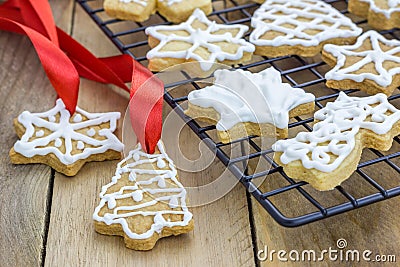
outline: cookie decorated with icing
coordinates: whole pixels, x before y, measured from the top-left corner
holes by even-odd
[[[349,0],[348,5],[348,11],[360,17],[367,18],[368,24],[377,29],[383,30],[387,30],[400,27],[400,0]]]
[[[149,44],[152,49],[146,54],[149,61],[149,69],[153,71],[161,71],[171,66],[187,62],[199,62],[201,71],[207,72],[212,69],[213,63],[221,63],[231,65],[241,63],[250,60],[255,49],[255,47],[243,38],[244,34],[248,31],[248,27],[244,25],[229,25],[219,24],[214,21],[209,20],[202,10],[196,9],[186,22],[176,25],[162,25],[147,28],[145,32],[149,37]]]
[[[200,9],[207,15],[212,12],[212,5],[211,0],[158,0],[157,7],[158,12],[169,21],[174,23],[178,23],[186,21],[197,7]]]
[[[74,176],[86,162],[110,160],[120,159],[123,145],[113,133],[117,126],[117,121],[120,117],[120,112],[96,113],[89,113],[77,107],[75,112],[72,117],[61,99],[58,99],[55,107],[46,112],[40,113],[33,113],[25,111],[18,116],[14,121],[14,125],[16,132],[20,139],[9,152],[11,163],[18,164],[43,163],[48,165],[57,171],[68,176]]]
[[[172,160],[168,156],[161,141],[158,142],[156,154],[148,154],[142,151],[140,143],[137,148],[129,152],[129,155],[118,164],[115,174],[110,183],[102,187],[100,195],[100,204],[96,207],[93,215],[95,230],[102,234],[123,236],[127,247],[136,250],[149,250],[154,247],[158,239],[169,236],[182,234],[193,230],[194,224],[192,213],[188,209],[186,191],[182,184],[178,181],[177,171]]]
[[[119,19],[126,20],[132,20],[138,22],[142,22],[149,19],[150,15],[154,14],[156,11],[156,4],[157,4],[156,0],[104,0],[104,9],[108,15]]]
[[[238,70],[233,71],[225,70],[219,70],[215,71],[215,83],[202,89],[190,92],[188,96],[188,108],[184,113],[193,118],[208,122],[216,125],[218,136],[222,143],[227,143],[237,139],[252,135],[265,136],[284,138],[288,136],[288,128],[289,118],[310,113],[314,111],[314,95],[306,92],[299,88],[293,88],[288,83],[283,83],[279,71],[271,67],[258,73],[252,73],[248,71]]]
[[[311,132],[301,132],[295,138],[277,141],[272,147],[275,152],[274,159],[278,164],[282,165],[286,174],[293,179],[305,181],[318,190],[330,190],[339,185],[348,178],[355,171],[360,160],[363,148],[372,148],[385,151],[390,149],[394,137],[400,134],[400,111],[387,101],[386,95],[382,94],[366,97],[350,97],[341,91],[336,101],[327,103],[326,107],[316,112],[314,117],[316,121]]]
[[[328,43],[341,44],[354,43],[357,37],[363,30],[356,26],[352,21],[330,5],[319,0],[267,0],[255,12],[250,23],[254,29],[250,36],[249,41],[256,46],[255,54],[273,57],[287,55],[314,56],[320,52],[323,45]]]
[[[354,45],[339,46],[330,44],[324,46],[322,54],[322,59],[330,65],[333,69],[326,73],[325,78],[327,79],[326,86],[337,89],[359,89],[369,94],[384,93],[389,96],[400,84],[400,41],[396,40],[389,40],[375,31],[368,31],[359,37]]]

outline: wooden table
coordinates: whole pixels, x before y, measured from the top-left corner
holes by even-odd
[[[109,182],[114,172],[117,161],[86,164],[76,177],[68,178],[53,171],[45,165],[12,165],[7,153],[17,139],[12,126],[12,119],[25,110],[34,111],[45,111],[53,106],[56,95],[45,74],[38,58],[28,39],[15,34],[0,32],[0,151],[0,266],[265,266],[293,266],[294,262],[259,262],[256,258],[257,251],[267,245],[270,250],[312,250],[321,251],[330,247],[336,248],[336,242],[340,237],[347,240],[349,249],[370,250],[375,253],[388,254],[400,253],[400,198],[396,198],[318,222],[294,229],[285,228],[277,224],[253,198],[247,198],[243,187],[239,184],[227,195],[213,203],[192,209],[195,220],[195,230],[187,235],[160,240],[151,252],[139,252],[126,249],[121,238],[95,234],[91,217],[98,199],[101,186]],[[51,4],[57,24],[98,56],[107,56],[119,54],[116,49],[78,5],[71,0],[58,1],[52,0]],[[90,111],[120,111],[123,115],[128,102],[128,96],[108,86],[82,79],[79,98],[79,106]],[[183,184],[203,183],[212,180],[213,175],[220,173],[223,167],[222,163],[216,162],[207,171],[189,175],[181,174]],[[182,140],[189,151],[193,148],[192,141],[195,137],[186,129],[182,134]],[[333,266],[337,264],[326,260],[322,263],[302,263],[301,265]],[[378,170],[381,175],[386,170]],[[355,263],[343,263],[349,266]]]

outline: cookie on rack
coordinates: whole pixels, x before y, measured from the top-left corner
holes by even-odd
[[[136,250],[151,250],[155,245],[158,239],[169,236],[183,234],[193,230],[194,222],[192,214],[188,209],[186,191],[182,184],[178,181],[177,172],[172,161],[166,153],[163,145],[160,140],[155,154],[148,154],[143,152],[140,145],[135,149],[129,152],[129,155],[118,164],[116,172],[110,183],[102,187],[100,195],[100,204],[96,207],[93,215],[95,230],[102,234],[123,236],[127,247]]]
[[[310,113],[314,111],[314,95],[306,92],[299,88],[292,88],[288,83],[283,83],[279,71],[271,67],[258,73],[252,73],[248,71],[238,70],[233,71],[225,70],[217,70],[214,74],[216,79],[214,85],[208,86],[202,89],[190,92],[188,96],[188,108],[185,112],[186,115],[209,123],[216,124],[217,133],[219,138],[222,143],[228,143],[234,140],[252,135],[285,138],[288,136],[288,128],[289,118]]]
[[[74,176],[86,162],[110,160],[120,159],[123,145],[113,133],[117,126],[117,121],[120,117],[120,112],[96,113],[90,113],[78,108],[72,117],[61,99],[58,99],[54,108],[46,112],[40,113],[32,113],[25,111],[18,116],[14,121],[15,130],[20,139],[9,152],[11,163],[18,164],[43,163],[68,176]]]
[[[212,12],[212,5],[211,0],[158,0],[157,5],[157,9],[159,13],[163,16],[169,21],[174,23],[178,23],[186,21],[197,7],[200,9],[207,15]]]
[[[400,86],[400,41],[387,39],[376,31],[368,31],[359,37],[354,45],[341,46],[329,44],[324,46],[322,54],[322,59],[330,65],[333,69],[326,73],[325,78],[327,79],[326,86],[337,89],[359,89],[370,94],[383,93],[390,96],[397,87]]]
[[[142,22],[149,19],[150,15],[154,14],[156,11],[156,0],[105,0],[103,5],[105,10],[108,15],[122,20],[132,20],[138,22]]]
[[[291,178],[307,182],[316,189],[321,191],[330,190],[339,185],[348,178],[355,171],[360,160],[363,148],[372,148],[385,151],[390,149],[394,137],[400,134],[400,111],[387,101],[386,95],[382,94],[366,97],[350,97],[341,91],[336,101],[327,103],[326,107],[316,112],[314,117],[316,121],[311,132],[301,132],[295,138],[277,141],[272,147],[275,152],[274,159],[278,164],[283,166],[285,173]]]
[[[349,0],[348,5],[348,10],[352,13],[363,18],[367,18],[368,24],[377,29],[383,30],[387,30],[400,27],[400,1],[398,0]]]
[[[146,54],[149,61],[149,69],[153,71],[161,71],[172,66],[187,62],[198,62],[200,72],[206,73],[212,71],[213,63],[222,63],[228,65],[238,64],[251,60],[255,47],[243,38],[244,34],[248,31],[248,27],[244,25],[224,25],[209,20],[202,10],[196,9],[186,22],[176,25],[163,25],[146,28],[146,33],[149,37],[149,45],[152,49]]]
[[[272,57],[288,55],[298,55],[308,57],[314,56],[320,53],[323,45],[328,43],[341,44],[345,44],[354,43],[358,35],[362,33],[362,29],[356,26],[352,21],[330,5],[320,0],[267,0],[255,12],[250,23],[254,29],[249,38],[250,42],[256,46],[255,54]]]

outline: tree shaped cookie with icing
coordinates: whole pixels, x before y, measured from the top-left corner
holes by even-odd
[[[187,208],[186,190],[178,180],[177,171],[172,161],[165,152],[162,142],[158,142],[158,151],[154,154],[148,154],[142,151],[140,143],[137,148],[129,152],[128,156],[118,164],[115,174],[110,183],[102,187],[100,195],[100,204],[96,207],[93,215],[95,230],[100,234],[124,236],[126,247],[137,250],[149,250],[154,247],[158,239],[172,235],[179,235],[193,230],[194,224],[191,212]]]
[[[400,27],[400,0],[349,0],[348,5],[348,10],[352,13],[363,18],[367,18],[368,24],[377,29],[388,30],[394,28]]]
[[[149,61],[149,69],[153,71],[161,71],[169,67],[183,63],[192,61],[199,62],[201,70],[206,72],[212,69],[213,63],[217,62],[229,65],[241,63],[250,60],[255,49],[254,46],[241,37],[248,31],[248,27],[244,25],[228,25],[218,24],[214,21],[210,21],[201,9],[196,9],[190,18],[185,22],[178,25],[169,26],[165,25],[150,27],[146,29],[146,33],[149,37],[149,44],[152,49],[146,54]]]
[[[352,21],[330,5],[319,0],[266,0],[262,6],[256,10],[252,18],[251,24],[254,29],[249,38],[250,42],[256,46],[255,54],[274,57],[293,54],[307,57],[317,55],[321,50],[323,45],[327,43],[342,44],[353,43],[357,37],[363,30],[356,26]]]
[[[334,68],[325,74],[326,81],[326,86],[337,89],[359,89],[369,94],[384,93],[389,96],[400,84],[400,41],[396,40],[388,40],[384,37],[375,31],[368,31],[359,37],[354,45],[340,46],[328,44],[323,47],[322,59]]]
[[[285,138],[288,134],[288,128],[289,118],[310,113],[314,110],[314,95],[306,92],[299,88],[292,88],[288,83],[283,83],[279,72],[272,67],[257,73],[252,73],[248,71],[238,70],[233,71],[225,70],[217,70],[214,75],[216,79],[214,85],[190,92],[188,96],[188,108],[184,113],[193,118],[215,124],[220,142],[225,143],[251,135],[266,136],[272,136],[280,138]]]
[[[212,11],[212,5],[211,0],[104,0],[104,8],[108,15],[125,20],[132,20],[138,22],[142,22],[146,20],[157,11],[170,22],[179,23],[185,21],[193,12],[197,8],[203,10],[206,14],[210,14]]]
[[[123,145],[113,133],[117,126],[117,121],[120,117],[120,112],[96,113],[89,113],[77,107],[75,113],[72,117],[61,99],[58,99],[55,107],[46,112],[40,113],[33,113],[25,111],[18,116],[14,121],[14,126],[17,134],[21,139],[15,143],[9,154],[12,163],[17,164],[42,163],[50,166],[59,172],[69,176],[74,176],[86,162],[120,159]]]
[[[366,97],[350,97],[341,91],[336,101],[327,103],[326,107],[315,113],[316,124],[314,124],[312,132],[302,132],[292,139],[277,141],[272,147],[275,152],[274,159],[278,164],[282,165],[286,174],[294,179],[305,181],[318,190],[330,190],[351,176],[360,161],[363,148],[367,147],[385,151],[390,149],[394,136],[400,135],[400,111],[388,102],[386,95],[382,94]]]

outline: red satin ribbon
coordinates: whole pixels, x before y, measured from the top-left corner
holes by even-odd
[[[98,58],[63,31],[55,25],[49,3],[45,0],[10,0],[0,5],[0,29],[26,35],[31,41],[37,53],[45,71],[51,83],[71,114],[75,112],[79,88],[79,76],[102,83],[110,83],[130,92],[131,101],[129,106],[131,123],[140,143],[147,153],[153,153],[161,136],[162,122],[162,110],[164,87],[163,83],[146,68],[129,56],[125,55],[103,58]],[[124,83],[131,82],[130,90]]]

